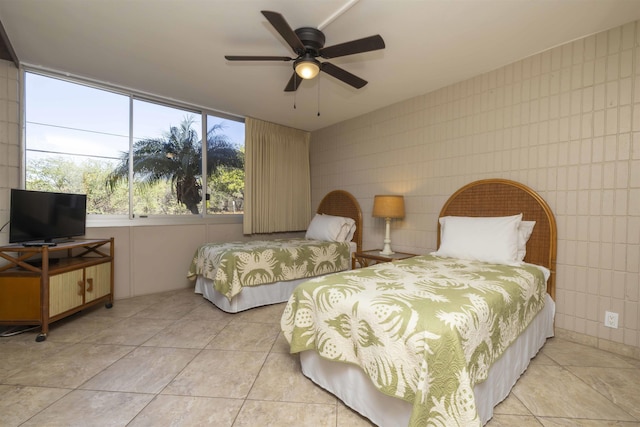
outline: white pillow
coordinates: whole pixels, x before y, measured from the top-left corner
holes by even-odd
[[[349,229],[344,241],[350,242],[353,238],[356,231],[356,229],[355,220],[348,218],[349,219],[354,222],[353,223],[352,225],[348,227]]]
[[[518,261],[523,261],[525,257],[526,253],[526,244],[531,236],[533,230],[536,223],[536,221],[521,221],[518,230],[518,255],[517,257]]]
[[[330,215],[316,214],[312,220],[306,232],[305,238],[310,239],[328,241],[334,241],[343,242],[349,235],[351,228],[355,223],[354,219]]]
[[[344,221],[341,233],[338,237],[339,241],[345,242],[351,241],[355,233],[356,227],[355,222],[352,218],[344,217],[343,219]]]
[[[518,227],[521,222],[522,214],[512,216],[502,217],[461,217],[449,216],[440,218],[441,232],[441,244],[439,249],[431,254],[438,256],[475,260],[487,262],[505,264],[518,263],[518,252],[519,238]]]

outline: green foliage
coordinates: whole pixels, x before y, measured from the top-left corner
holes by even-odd
[[[113,164],[105,160],[78,158],[72,158],[57,155],[27,160],[26,188],[31,190],[88,194],[87,209],[87,214],[128,214],[128,188],[124,185],[120,185],[108,192],[104,185],[105,180],[113,168]]]
[[[201,190],[201,173],[202,155],[201,142],[197,140],[197,133],[191,129],[192,120],[187,119],[178,127],[171,127],[170,131],[161,138],[141,140],[134,144],[134,163],[133,212],[137,215],[182,215],[197,214],[202,197]],[[27,158],[26,179],[27,189],[45,191],[88,194],[87,213],[102,215],[129,215],[129,190],[128,186],[129,160],[128,153],[123,153],[119,161],[73,156],[52,155]],[[235,201],[235,212],[241,211],[244,194],[244,151],[234,147],[221,132],[222,126],[216,125],[210,131],[207,138],[207,171],[209,175],[209,192],[213,193],[208,212],[213,213],[234,212],[233,206]]]
[[[194,121],[193,117],[186,117],[179,126],[173,126],[161,137],[135,141],[133,149],[133,166],[136,200],[133,211],[137,214],[182,214],[182,210],[174,208],[176,202],[185,206],[187,210],[193,214],[198,214],[202,196],[202,143],[198,138],[197,132],[192,129]],[[221,133],[222,125],[215,125],[208,131],[206,140],[207,174],[212,177],[220,168],[226,167],[240,169],[244,172],[244,153],[233,146],[228,137]],[[119,163],[106,180],[107,186],[112,189],[128,179],[130,158],[129,153],[123,152]],[[170,193],[159,190],[163,183],[170,183]]]
[[[244,182],[245,174],[244,169],[233,168],[224,166],[217,169],[211,176],[208,181],[210,198],[209,203],[209,212],[221,213],[219,212],[233,213],[242,212],[243,208],[244,192]]]
[[[27,172],[26,176],[27,188],[33,190],[55,192],[59,192],[82,193],[81,179],[78,176],[78,170],[74,170],[74,162],[71,160],[66,160],[61,157],[55,157],[51,158],[47,157],[31,161],[27,163]]]

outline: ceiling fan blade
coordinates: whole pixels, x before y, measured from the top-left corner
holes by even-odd
[[[386,48],[384,41],[380,35],[375,35],[364,38],[326,47],[319,50],[320,55],[324,58],[334,58],[354,54],[377,50]]]
[[[298,88],[302,82],[302,78],[299,77],[295,71],[294,72],[287,85],[285,88],[285,92],[295,92]]]
[[[238,56],[226,55],[225,58],[230,61],[289,61],[293,60],[293,58],[281,56]]]
[[[305,49],[304,45],[282,15],[276,12],[268,11],[260,11],[276,30],[290,46],[296,54],[300,55],[304,53]]]
[[[323,62],[321,65],[321,70],[334,77],[358,89],[359,89],[366,85],[368,82],[358,77],[339,67],[327,62]]]

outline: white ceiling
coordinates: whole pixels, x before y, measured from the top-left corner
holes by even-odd
[[[445,86],[494,69],[571,40],[640,19],[640,0],[283,0],[0,0],[0,20],[21,63],[105,82],[239,116],[249,116],[305,130],[315,130]],[[384,38],[387,49],[333,59],[329,61],[370,82],[364,88],[357,90],[323,73],[320,78],[304,82],[295,95],[283,91],[292,73],[292,62],[227,62],[224,54],[294,56],[289,47],[261,14],[262,9],[281,13],[293,29],[304,26],[320,27],[325,33],[327,46],[377,34]]]

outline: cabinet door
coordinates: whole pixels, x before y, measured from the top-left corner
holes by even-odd
[[[52,317],[83,304],[84,291],[85,287],[83,277],[83,269],[77,270],[51,276],[49,280],[49,317]]]
[[[89,302],[96,299],[109,294],[111,291],[111,263],[105,263],[85,268],[85,302]]]
[[[33,320],[38,324],[40,321],[40,276],[32,277],[0,277],[0,321],[26,321]]]

